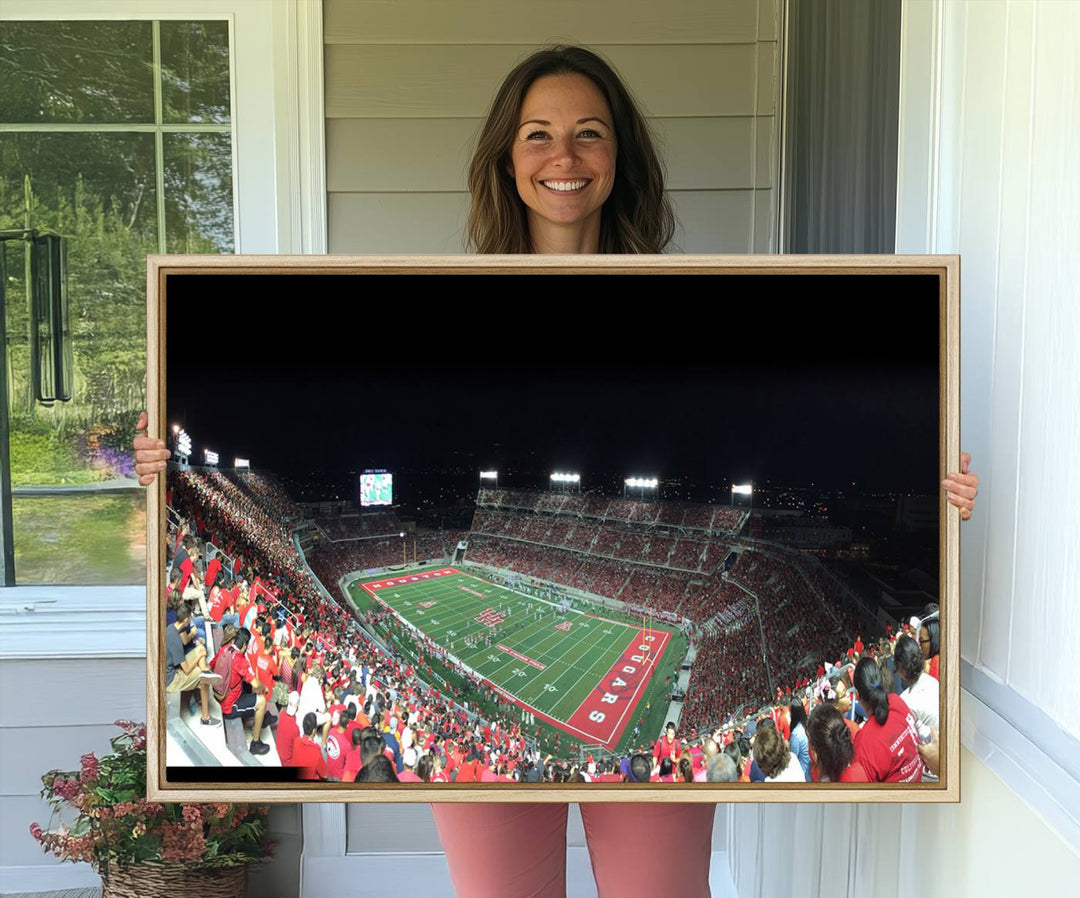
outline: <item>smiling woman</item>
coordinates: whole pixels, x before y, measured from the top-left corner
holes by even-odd
[[[599,245],[602,208],[612,191],[617,149],[609,106],[597,86],[582,74],[547,75],[533,83],[526,95],[519,114],[522,120],[511,150],[511,167],[519,196],[527,208],[528,229],[534,252],[581,253]]]
[[[661,253],[669,245],[674,231],[674,217],[664,190],[664,175],[646,121],[630,93],[610,66],[595,53],[580,47],[557,47],[535,52],[511,71],[500,88],[482,127],[468,177],[471,200],[468,228],[469,246],[479,253]]]

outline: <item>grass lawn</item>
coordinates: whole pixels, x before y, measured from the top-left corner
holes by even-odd
[[[140,489],[126,493],[66,495],[13,498],[13,529],[17,580],[21,584],[114,585],[146,583],[145,543],[145,493]]]

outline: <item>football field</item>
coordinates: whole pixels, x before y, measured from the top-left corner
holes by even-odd
[[[350,590],[363,590],[483,679],[504,696],[544,721],[581,740],[614,749],[627,727],[631,727],[655,669],[674,636],[670,629],[657,627],[647,630],[635,625],[528,597],[450,567],[351,584]]]

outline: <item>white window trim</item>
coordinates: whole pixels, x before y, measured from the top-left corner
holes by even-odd
[[[326,253],[326,217],[322,9],[321,0],[50,0],[5,0],[0,9],[0,20],[71,20],[222,19],[230,21],[232,78],[235,221],[238,253]]]
[[[0,6],[0,20],[71,20],[222,19],[230,21],[231,51],[236,248],[239,253],[326,253],[326,220],[322,8],[321,0],[49,0],[5,0]],[[99,657],[145,656],[145,587],[16,586],[0,589],[3,638],[2,657],[70,657],[71,650],[81,651],[87,640],[75,638],[89,608],[118,616],[123,625],[106,632],[87,650]],[[16,626],[17,621],[37,620],[39,627]],[[34,605],[35,612],[14,610]]]

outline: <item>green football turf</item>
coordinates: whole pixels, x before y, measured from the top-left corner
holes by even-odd
[[[590,742],[593,730],[579,718],[576,730],[569,721],[622,657],[642,639],[642,627],[605,618],[599,605],[594,610],[598,617],[572,608],[564,612],[552,604],[520,594],[468,574],[457,572],[435,576],[433,568],[424,574],[414,571],[350,584],[349,589],[358,605],[364,608],[372,594],[433,642],[445,649],[482,677],[490,681],[529,710],[548,717],[572,736]],[[620,704],[619,717],[626,720],[617,735],[629,734],[655,684],[655,671],[650,671],[652,679],[635,692],[627,708]],[[664,662],[670,662],[677,647],[672,627],[654,627],[652,633],[654,640],[668,639]],[[494,630],[478,619],[489,609],[504,616]],[[389,580],[408,582],[374,587]],[[569,623],[569,629],[557,629],[558,625]]]

